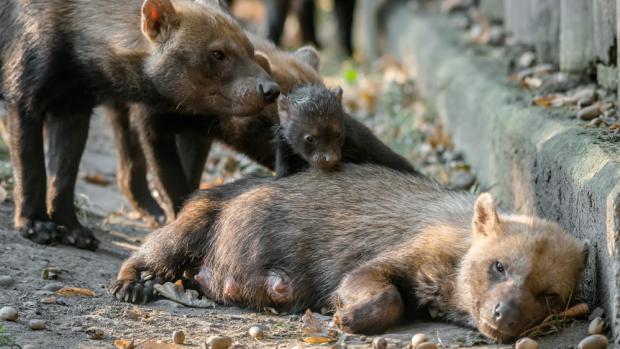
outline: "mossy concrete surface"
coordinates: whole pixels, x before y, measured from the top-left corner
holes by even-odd
[[[449,128],[456,147],[465,153],[467,162],[472,165],[482,188],[491,191],[505,208],[514,209],[522,213],[532,213],[556,221],[574,236],[590,242],[588,263],[583,282],[577,296],[594,306],[604,307],[607,322],[611,324],[616,338],[620,332],[618,291],[619,287],[618,231],[620,227],[620,143],[595,131],[586,129],[574,117],[574,113],[567,109],[556,110],[530,106],[529,101],[531,96],[508,81],[508,60],[501,50],[469,46],[466,39],[466,31],[456,29],[451,19],[444,15],[415,11],[404,5],[390,12],[386,26],[388,47],[401,61],[414,71],[424,93]]]

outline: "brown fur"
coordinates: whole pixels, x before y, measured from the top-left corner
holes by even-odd
[[[183,202],[192,191],[198,188],[205,161],[213,141],[220,141],[268,168],[273,168],[275,161],[274,126],[278,124],[277,107],[275,103],[266,107],[259,113],[251,117],[222,115],[211,116],[204,123],[186,122],[187,118],[183,116],[154,118],[151,112],[139,107],[132,107],[131,124],[135,129],[130,129],[129,114],[120,119],[121,112],[118,108],[111,113],[111,120],[114,126],[117,145],[124,148],[119,150],[118,178],[132,178],[131,182],[126,180],[119,182],[122,191],[128,198],[134,209],[140,212],[152,222],[166,221],[162,209],[152,205],[153,199],[141,184],[146,181],[145,174],[135,162],[145,161],[154,179],[155,185],[161,195],[163,207],[170,222],[175,217]],[[307,47],[301,49],[294,53],[288,53],[277,48],[265,39],[250,33],[246,33],[256,48],[256,59],[272,76],[285,94],[295,86],[321,83],[321,79],[316,69],[318,54],[314,49]],[[126,139],[140,139],[142,150],[130,148],[132,142]],[[315,63],[314,68],[308,63]]]
[[[218,301],[230,302],[226,285],[231,279],[236,282],[235,303],[258,308],[269,306],[295,311],[331,305],[335,310],[334,321],[343,329],[351,332],[376,333],[398,324],[405,317],[431,316],[476,327],[486,336],[503,341],[514,338],[523,330],[549,313],[561,310],[578,283],[584,264],[584,246],[561,230],[558,225],[538,218],[497,213],[491,195],[483,194],[477,199],[469,193],[449,191],[426,179],[375,166],[346,164],[341,172],[327,174],[311,171],[274,181],[270,179],[249,179],[201,192],[186,205],[175,222],[153,233],[141,248],[122,267],[112,292],[124,299],[142,285],[138,274],[144,270],[172,281],[184,272],[211,271],[206,291]],[[269,283],[274,273],[287,282],[288,298],[273,300]],[[134,301],[146,300],[149,295],[138,291]],[[491,269],[500,261],[504,273],[497,274]]]
[[[275,100],[279,92],[277,86],[255,60],[254,48],[241,29],[220,7],[210,1],[171,0],[110,0],[99,3],[87,0],[5,0],[0,3],[0,94],[6,103],[7,121],[15,183],[15,227],[25,236],[39,243],[61,242],[95,250],[98,242],[90,230],[80,225],[73,206],[76,176],[88,133],[89,119],[93,108],[98,104],[125,105],[132,104],[161,113],[182,112],[186,114],[253,115]],[[47,174],[42,134],[44,123],[49,134]]]

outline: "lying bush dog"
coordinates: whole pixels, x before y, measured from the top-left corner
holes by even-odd
[[[425,178],[373,165],[344,164],[341,172],[308,171],[280,179],[247,179],[197,193],[185,206],[175,222],[152,233],[140,249],[123,264],[110,290],[117,298],[133,302],[145,302],[151,297],[154,282],[175,280],[185,275],[193,278],[204,293],[220,302],[258,308],[269,306],[281,310],[297,312],[310,308],[333,307],[335,324],[347,332],[372,334],[382,332],[404,320],[426,315],[478,328],[484,335],[499,341],[509,341],[551,313],[563,310],[580,279],[585,259],[585,245],[565,233],[557,224],[535,217],[498,213],[491,194],[474,195],[445,189]]]

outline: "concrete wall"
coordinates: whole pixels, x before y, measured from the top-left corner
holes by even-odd
[[[555,110],[529,106],[530,97],[507,83],[508,70],[505,62],[489,56],[475,56],[463,40],[463,35],[457,35],[447,19],[440,15],[416,13],[403,7],[392,11],[387,26],[388,47],[404,63],[413,67],[426,95],[448,125],[457,148],[463,151],[483,187],[488,188],[501,200],[502,205],[524,213],[532,213],[557,221],[570,233],[581,239],[588,239],[592,245],[579,297],[604,308],[608,321],[618,329],[618,241],[620,222],[620,145],[597,138],[593,131],[584,129],[574,118],[574,113],[565,109]]]

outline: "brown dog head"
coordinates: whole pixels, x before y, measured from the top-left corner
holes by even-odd
[[[252,115],[257,113],[269,104],[275,101],[279,94],[279,87],[259,63],[265,63],[260,59],[256,59],[253,46],[237,23],[215,1],[177,2],[173,3],[169,0],[145,0],[142,7],[142,32],[151,44],[150,53],[145,63],[146,72],[160,94],[169,98],[182,110],[200,113],[214,113],[220,115]]]
[[[492,195],[485,193],[477,199],[472,223],[473,235],[472,246],[463,259],[458,279],[461,301],[474,320],[479,330],[485,335],[499,341],[506,341],[516,338],[524,331],[537,324],[550,314],[561,312],[569,302],[580,279],[585,264],[586,250],[585,245],[567,234],[556,224],[535,217],[498,215]]]

